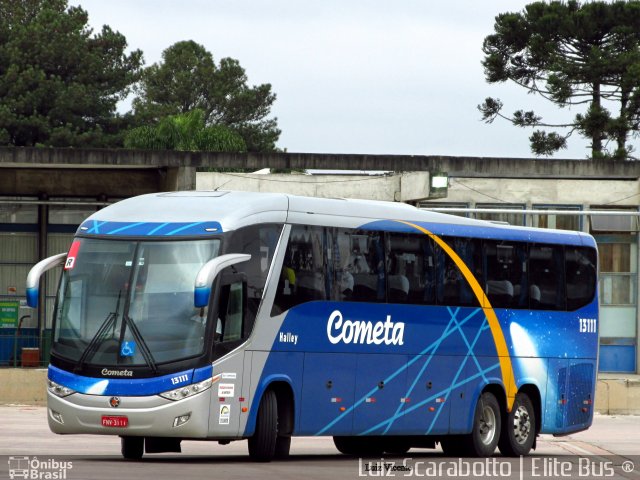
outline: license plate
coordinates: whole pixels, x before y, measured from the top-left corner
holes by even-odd
[[[101,422],[103,427],[117,427],[122,428],[128,426],[128,417],[124,416],[102,416]]]

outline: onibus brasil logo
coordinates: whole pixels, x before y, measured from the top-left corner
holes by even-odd
[[[62,480],[67,479],[67,471],[73,468],[72,461],[61,461],[49,458],[45,460],[40,460],[36,457],[20,456],[9,456],[8,461],[10,479],[50,480]]]

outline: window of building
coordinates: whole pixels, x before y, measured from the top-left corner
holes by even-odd
[[[629,209],[629,215],[619,214],[621,215],[590,215],[590,227],[592,233],[611,233],[636,232],[640,230],[639,225],[638,213],[637,209]],[[613,207],[607,206],[603,207],[591,206],[591,210],[611,210]],[[615,210],[623,210],[619,207],[616,207]]]
[[[637,273],[638,253],[636,233],[594,233],[598,245],[600,265],[599,283],[600,311],[600,357],[599,370],[609,372],[636,372],[637,322]],[[621,223],[613,221],[606,227],[616,229],[620,227]],[[590,223],[593,229],[595,215]],[[625,220],[619,219],[625,222],[630,221],[629,217]]]
[[[620,242],[604,243],[599,243],[601,277],[600,275],[601,299],[602,305],[635,305],[636,280],[635,263],[631,260],[635,256],[634,247],[636,246],[629,241],[624,243],[622,237],[617,237]]]
[[[467,208],[470,206],[466,203],[452,202],[418,202],[418,208],[422,209],[445,208]],[[442,212],[445,213],[465,217],[469,216],[469,212]]]
[[[0,197],[1,201],[11,203],[0,203],[0,301],[18,304],[25,296],[25,281],[30,269],[38,260],[38,205],[21,203],[21,201],[34,201],[36,198],[18,197]],[[23,337],[27,338],[32,334],[29,329],[36,327],[38,323],[37,315],[31,309],[21,306],[17,306],[17,316],[15,320],[15,327],[22,318],[21,326]],[[0,363],[9,362],[9,352],[0,352]]]
[[[510,225],[514,225],[525,226],[525,216],[524,211],[522,214],[518,213],[503,213],[498,212],[494,213],[476,213],[474,218],[485,220],[508,223]],[[485,203],[478,203],[475,208],[482,209],[497,209],[520,210],[525,210],[525,205],[521,204],[507,204]]]
[[[60,201],[79,202],[76,204],[71,203],[63,205],[59,205],[53,204],[48,207],[48,222],[52,225],[70,225],[76,228],[88,217],[97,211],[99,207],[92,205],[83,205],[76,199],[50,199],[53,201]],[[96,201],[93,199],[86,199],[89,201]]]
[[[536,214],[532,215],[532,227],[567,230],[580,231],[582,227],[581,216],[579,215],[566,215],[554,213],[547,214]],[[538,205],[533,205],[533,210],[570,211],[579,211],[582,209],[578,206],[560,206]]]
[[[35,201],[37,198],[23,197],[0,197],[3,203],[0,204],[0,224],[38,224],[38,206],[34,204],[22,203],[21,202]],[[12,202],[10,203],[4,203],[5,202]]]

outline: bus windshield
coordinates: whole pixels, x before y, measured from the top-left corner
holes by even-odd
[[[123,241],[81,238],[73,242],[58,291],[52,353],[81,364],[118,366],[147,365],[155,370],[155,364],[170,362],[198,355],[203,352],[207,312],[207,308],[194,308],[194,282],[199,269],[208,261],[217,256],[220,248],[220,239],[177,241]]]

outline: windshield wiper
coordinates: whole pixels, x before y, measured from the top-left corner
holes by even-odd
[[[123,323],[129,326],[130,329],[134,338],[139,344],[140,351],[144,359],[148,366],[152,369],[153,373],[157,373],[157,366],[154,358],[146,342],[142,336],[137,326],[133,320],[125,313],[123,316]]]
[[[83,352],[75,368],[76,372],[80,370],[85,362],[94,354],[98,347],[103,341],[108,331],[112,326],[115,327],[119,313],[119,309],[121,297],[121,289],[118,294],[115,312],[110,312],[102,323],[98,330],[89,343]]]

